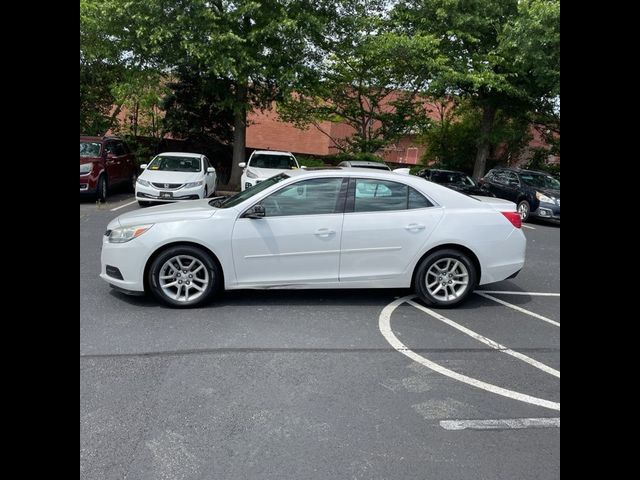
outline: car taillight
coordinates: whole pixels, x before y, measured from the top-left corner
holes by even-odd
[[[517,212],[501,212],[513,225],[516,228],[521,228],[522,224],[521,215]]]

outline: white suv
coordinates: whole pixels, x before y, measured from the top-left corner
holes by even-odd
[[[296,159],[290,152],[263,150],[257,150],[252,153],[247,162],[240,163],[239,166],[244,169],[241,178],[241,190],[244,190],[260,182],[285,171],[300,168]]]

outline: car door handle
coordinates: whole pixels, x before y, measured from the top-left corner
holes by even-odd
[[[426,228],[425,225],[413,223],[404,227],[405,229],[409,231],[413,231],[422,230]]]
[[[336,233],[335,230],[333,230],[326,228],[319,228],[314,234],[314,235],[322,237],[327,237]]]

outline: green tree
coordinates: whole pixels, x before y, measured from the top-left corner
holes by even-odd
[[[437,42],[431,35],[415,35],[411,37],[393,32],[387,14],[388,0],[339,0],[331,2],[334,10],[333,15],[327,18],[321,36],[315,38],[313,49],[322,60],[312,66],[308,75],[301,77],[293,93],[278,104],[278,111],[281,118],[303,128],[313,126],[330,138],[334,146],[341,152],[372,153],[423,125],[428,118],[418,93],[425,88],[433,72],[443,60],[436,55]],[[355,133],[338,136],[323,128],[323,121],[346,123]]]
[[[458,95],[470,99],[482,112],[477,136],[473,175],[476,179],[484,174],[497,114],[501,110],[508,116],[517,117],[534,110],[548,111],[559,96],[559,0],[401,0],[394,9],[393,16],[402,30],[409,35],[430,34],[438,37],[440,51],[448,59],[446,68],[439,70],[439,75],[429,86],[430,93],[437,96]]]
[[[118,56],[110,44],[99,20],[99,3],[95,0],[80,0],[80,134],[102,135],[112,126],[115,117],[111,113],[115,99],[111,87],[121,79],[122,70],[118,62],[113,60]]]
[[[467,100],[461,102],[449,99],[435,104],[438,118],[425,129],[419,138],[426,146],[426,151],[422,159],[425,164],[434,161],[438,167],[464,171],[469,174],[473,171],[475,154],[477,150],[477,136],[482,120],[482,110]],[[512,160],[518,157],[531,138],[529,118],[525,116],[517,117],[510,117],[500,110],[496,115],[491,133],[488,139],[489,155],[487,162],[494,164],[510,164]]]
[[[175,80],[168,84],[170,93],[163,98],[162,107],[165,111],[165,116],[163,121],[164,129],[177,137],[188,139],[200,144],[215,143],[230,143],[233,138],[234,112],[228,98],[228,92],[233,86],[230,80],[205,74],[205,70],[196,65],[179,66]]]
[[[205,75],[228,80],[230,84],[225,105],[230,105],[234,113],[233,161],[230,184],[237,187],[240,175],[239,162],[244,161],[246,140],[246,113],[255,108],[268,108],[297,74],[306,52],[306,37],[315,30],[314,3],[308,0],[193,0],[186,2],[182,0],[149,0],[142,2],[132,2],[128,0],[105,0],[102,12],[110,38],[129,63],[157,68],[168,74],[174,74],[180,66],[199,65]]]

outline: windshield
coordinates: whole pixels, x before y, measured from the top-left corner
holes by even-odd
[[[548,175],[541,174],[537,174],[521,173],[520,176],[523,182],[527,185],[537,188],[543,188],[559,190],[560,188],[560,182],[554,178]]]
[[[212,200],[209,204],[214,207],[221,208],[228,208],[233,207],[241,203],[251,197],[277,183],[290,177],[284,173],[281,173],[266,180],[258,183],[236,194],[225,199]]]
[[[431,176],[431,181],[442,184],[452,184],[468,186],[475,186],[475,184],[471,178],[461,173],[451,172],[433,172]]]
[[[199,158],[191,157],[158,156],[152,160],[152,161],[147,168],[152,171],[164,171],[187,172],[199,172],[201,169],[201,163]]]
[[[80,157],[95,157],[100,156],[101,143],[96,142],[86,142],[80,141]]]
[[[282,155],[260,154],[255,154],[250,160],[249,166],[257,168],[276,169],[291,169],[298,168],[296,161],[292,156]]]

